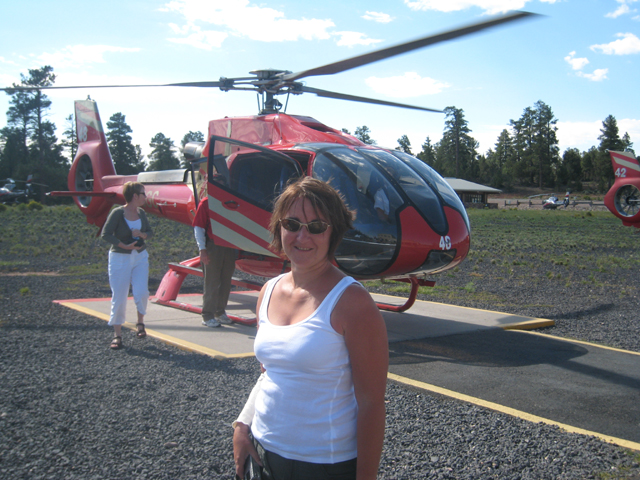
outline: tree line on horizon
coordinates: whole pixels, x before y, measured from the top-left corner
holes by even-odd
[[[406,134],[399,139],[396,149],[415,156],[429,165],[444,177],[455,177],[509,191],[514,188],[525,186],[581,191],[586,183],[603,193],[613,184],[614,174],[607,150],[627,150],[634,146],[627,132],[621,138],[615,117],[610,114],[603,122],[598,144],[583,152],[571,147],[560,154],[556,135],[558,122],[549,106],[539,100],[531,107],[526,107],[518,120],[510,120],[510,128],[502,130],[493,148],[482,154],[478,153],[479,143],[473,138],[463,110],[452,106],[445,108],[445,121],[442,139],[434,143],[428,136],[418,152],[414,152]],[[0,179],[13,178],[17,180],[32,174],[34,182],[46,184],[48,190],[67,190],[67,174],[77,150],[77,142],[73,114],[66,117],[61,141],[56,136],[56,126],[46,118],[53,102],[40,90],[9,90],[5,91],[10,97],[6,127],[0,129]],[[112,115],[106,123],[106,137],[117,174],[129,175],[145,171],[154,171],[189,167],[181,152],[187,142],[204,140],[204,133],[190,131],[184,135],[178,147],[162,133],[157,133],[150,141],[151,152],[146,159],[142,154],[140,146],[132,144],[131,127],[127,124],[125,115],[119,112]],[[54,85],[56,76],[49,65],[38,69],[30,69],[27,76],[21,74],[21,83],[12,86],[45,87]],[[366,144],[375,145],[368,126],[364,125],[355,129],[354,135]]]

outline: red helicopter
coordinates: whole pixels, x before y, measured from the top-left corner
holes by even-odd
[[[335,263],[346,273],[360,280],[387,279],[410,282],[412,291],[403,306],[379,305],[383,309],[404,311],[414,303],[419,285],[435,285],[425,277],[453,268],[465,259],[470,247],[470,225],[464,206],[455,192],[437,172],[420,160],[403,152],[367,145],[356,138],[321,123],[311,117],[288,115],[280,112],[282,105],[275,97],[284,94],[312,93],[323,97],[438,112],[432,109],[321,90],[303,85],[299,80],[305,77],[334,74],[437,43],[453,39],[505,23],[531,16],[527,11],[507,15],[297,73],[280,70],[259,70],[244,78],[222,78],[218,81],[182,83],[170,86],[215,87],[224,90],[249,90],[258,92],[262,111],[256,116],[214,120],[209,123],[207,141],[187,143],[183,153],[191,163],[191,169],[149,172],[128,176],[116,175],[96,104],[93,100],[75,101],[78,142],[78,151],[68,176],[69,192],[51,192],[51,195],[71,195],[89,222],[101,229],[113,204],[125,204],[121,189],[126,181],[138,181],[145,184],[147,197],[146,211],[191,226],[199,199],[207,194],[215,241],[239,251],[236,268],[252,275],[272,277],[288,270],[288,261],[270,251],[268,225],[274,200],[291,179],[307,175],[327,181],[341,193],[349,207],[357,212],[354,228],[348,232],[336,252]],[[188,274],[200,275],[199,256],[176,264],[171,264],[156,293],[156,302],[199,313],[199,307],[176,302],[180,287]],[[234,280],[236,285],[259,289],[260,285]],[[231,318],[242,323],[253,322],[237,317]]]
[[[605,205],[613,214],[622,220],[623,225],[640,228],[640,163],[632,152],[624,151],[609,151],[615,176],[615,182],[604,198]]]

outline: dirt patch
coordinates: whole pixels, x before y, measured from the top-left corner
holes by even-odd
[[[0,276],[59,276],[62,275],[58,272],[0,272]]]

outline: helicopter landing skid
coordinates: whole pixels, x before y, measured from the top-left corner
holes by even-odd
[[[192,275],[203,277],[203,272],[200,266],[200,256],[177,263],[169,263],[169,268],[158,288],[154,301],[154,303],[184,310],[193,313],[202,314],[202,308],[197,306],[182,302],[177,302],[176,300],[183,282],[188,275]],[[259,291],[263,285],[256,282],[236,278],[232,278],[232,285]],[[257,322],[256,318],[250,319],[231,315],[227,315],[233,322],[249,326],[255,326]]]
[[[383,303],[375,303],[380,310],[395,312],[404,312],[413,306],[417,296],[418,290],[420,286],[427,286],[431,287],[435,286],[435,281],[424,280],[413,277],[407,278],[393,280],[412,284],[411,285],[411,290],[407,301],[402,305],[394,305]]]

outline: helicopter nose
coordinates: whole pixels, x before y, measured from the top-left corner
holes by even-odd
[[[400,248],[395,263],[383,274],[389,276],[394,275],[442,272],[459,264],[466,256],[469,250],[470,242],[470,237],[467,225],[459,212],[446,206],[444,210],[449,229],[445,234],[436,233],[420,214],[414,208],[408,207],[400,215],[402,238]]]

